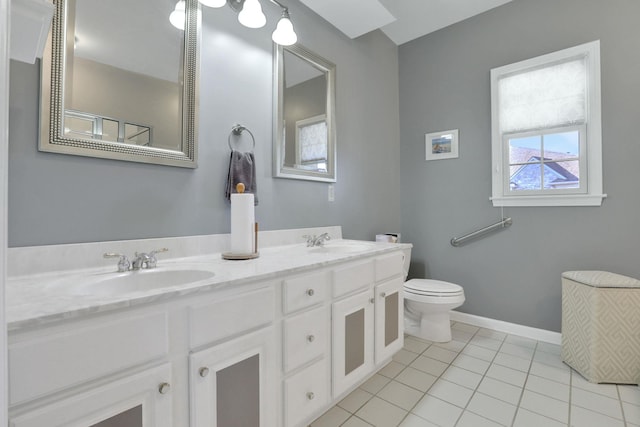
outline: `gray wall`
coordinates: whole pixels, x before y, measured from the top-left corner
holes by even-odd
[[[194,170],[37,152],[39,71],[37,66],[13,62],[11,68],[9,172],[9,247],[21,246],[221,233],[229,233],[229,207],[223,196],[228,166],[229,151],[227,137],[233,124],[240,123],[248,127],[256,137],[257,178],[260,203],[255,212],[263,230],[311,226],[342,225],[345,238],[373,239],[377,232],[397,231],[400,227],[399,154],[398,48],[378,31],[353,41],[339,33],[296,0],[287,2],[302,45],[337,64],[337,97],[338,181],[335,186],[335,202],[327,202],[327,183],[276,179],[271,178],[272,104],[272,45],[270,37],[279,15],[278,8],[264,4],[269,24],[261,30],[250,30],[238,24],[236,15],[228,8],[203,10],[203,29],[200,90],[199,167]]]
[[[637,164],[640,154],[637,128],[640,93],[639,28],[640,2],[633,0],[515,0],[508,4],[401,46],[399,55],[400,83],[402,218],[403,240],[414,243],[411,275],[451,281],[464,286],[467,300],[460,311],[559,332],[561,321],[561,272],[571,270],[603,269],[640,278],[638,213],[640,209],[640,169]],[[601,207],[505,208],[504,215],[512,217],[514,222],[511,228],[460,248],[451,247],[448,240],[497,221],[502,213],[491,205],[490,112],[490,69],[597,39],[601,39],[604,176],[605,193],[609,194]],[[458,128],[460,132],[460,159],[424,162],[424,133]]]

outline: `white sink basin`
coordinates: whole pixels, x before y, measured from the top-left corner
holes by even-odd
[[[344,241],[328,241],[324,246],[309,248],[309,251],[313,253],[325,253],[346,254],[362,252],[370,249],[376,244],[372,242]]]
[[[56,286],[67,287],[71,293],[78,295],[108,296],[133,293],[189,284],[208,279],[214,277],[215,273],[207,270],[180,268],[170,269],[159,267],[158,268],[137,270],[119,273],[115,272],[81,276],[77,276],[68,280],[57,281]]]

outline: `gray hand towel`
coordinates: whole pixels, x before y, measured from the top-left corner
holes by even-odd
[[[229,169],[225,193],[226,199],[230,201],[232,193],[236,193],[236,185],[242,182],[245,186],[245,193],[250,193],[254,194],[254,204],[258,205],[257,189],[255,165],[255,161],[253,152],[242,152],[231,150]]]

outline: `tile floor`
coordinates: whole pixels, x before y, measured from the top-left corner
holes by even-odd
[[[445,344],[431,343],[406,335],[404,348],[382,369],[369,380],[312,423],[310,427],[433,427],[489,427],[494,426],[539,427],[571,426],[580,427],[640,427],[640,387],[632,385],[591,384],[561,361],[559,346],[460,323],[452,323],[453,341]]]

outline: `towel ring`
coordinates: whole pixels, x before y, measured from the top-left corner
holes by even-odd
[[[231,139],[232,135],[238,136],[240,135],[245,131],[247,131],[251,137],[252,141],[252,152],[254,148],[255,150],[255,138],[251,131],[247,128],[239,124],[233,126],[231,132],[228,137],[228,143],[229,147],[233,152],[233,148],[231,143]]]

